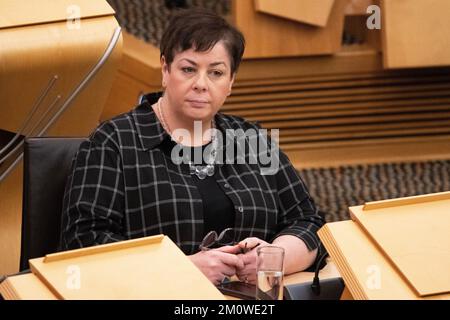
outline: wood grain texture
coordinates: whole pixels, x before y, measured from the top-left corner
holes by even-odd
[[[385,68],[405,68],[439,66],[446,66],[450,65],[450,33],[446,31],[450,29],[450,21],[447,16],[450,11],[450,2],[446,0],[431,0],[427,1],[417,0],[401,0],[393,1],[386,0],[381,1],[382,15],[382,42],[384,62]]]
[[[21,231],[22,205],[22,194],[23,166],[21,161],[19,164],[1,184],[0,182],[0,255],[3,259],[0,259],[0,274],[11,274],[17,272],[19,269],[20,251]]]
[[[56,75],[58,79],[31,119],[31,124],[38,124],[41,117],[49,108],[58,95],[62,98],[49,114],[53,115],[103,55],[117,25],[116,20],[112,17],[101,17],[94,19],[81,20],[82,27],[77,30],[67,29],[65,23],[61,22],[37,25],[33,27],[23,27],[0,30],[0,41],[3,45],[0,54],[0,73],[5,76],[0,77],[0,95],[2,116],[0,120],[0,128],[16,133],[22,126],[24,121],[31,112],[33,106],[52,78]],[[90,82],[87,89],[81,91],[75,100],[50,130],[47,134],[58,135],[63,134],[67,136],[80,135],[87,135],[97,124],[117,70],[121,49],[121,40],[104,65],[95,76],[94,80]],[[38,132],[42,125],[38,125],[34,133]],[[26,94],[24,94],[24,84],[26,84]],[[17,97],[21,97],[19,102]]]
[[[303,24],[293,21],[256,12],[254,4],[252,0],[234,0],[232,6],[232,15],[236,26],[243,32],[247,43],[244,57],[249,58],[260,58],[330,54],[337,52],[341,46],[341,39],[343,28],[346,0],[336,0],[331,11],[329,19],[326,27],[319,28]]]
[[[149,92],[160,91],[162,87],[158,86],[153,87],[143,82],[137,80],[132,76],[120,70],[115,78],[110,92],[100,117],[100,121],[106,121],[122,113],[128,112],[136,106],[137,106],[140,95]]]
[[[83,248],[67,251],[49,254],[46,255],[43,260],[44,263],[48,263],[52,262],[59,261],[98,254],[112,252],[118,250],[122,250],[146,245],[161,244],[164,237],[163,235],[156,235],[148,237],[129,240],[115,243],[111,243],[99,246],[95,246]]]
[[[403,198],[383,200],[381,201],[368,202],[364,205],[363,210],[364,211],[379,209],[384,209],[407,205],[415,204],[419,204],[436,201],[445,200],[450,200],[450,192],[442,192],[440,193],[429,194],[407,197]]]
[[[22,134],[27,136],[36,135],[44,128],[45,124],[58,110],[103,55],[118,24],[112,15],[113,11],[106,1],[80,1],[81,8],[93,8],[97,16],[80,20],[80,29],[69,29],[65,21],[56,23],[52,17],[61,14],[60,9],[69,2],[40,1],[35,16],[42,20],[39,24],[4,28],[0,29],[0,41],[1,45],[0,56],[0,113],[0,128],[15,133],[22,127],[26,118],[31,115],[33,106],[48,84],[50,80],[57,76],[57,80],[31,118],[29,125]],[[98,125],[101,112],[110,90],[120,59],[122,43],[120,38],[109,57],[101,68],[44,135],[50,136],[86,136]],[[22,197],[22,165],[20,164],[0,185],[0,256],[9,258],[0,260],[0,274],[10,274],[18,271],[20,248]],[[0,6],[14,6],[14,16],[23,9],[24,14],[31,14],[29,8],[36,6],[37,1],[30,2],[5,1]],[[49,21],[45,24],[44,13]],[[53,101],[58,102],[51,108]],[[31,19],[29,23],[37,23]]]
[[[4,282],[0,284],[0,292],[5,300],[20,300],[24,299],[35,300],[54,300],[59,299],[34,273],[12,276],[7,278]],[[284,283],[287,285],[307,282],[312,281],[314,274],[313,272],[298,272],[284,277]],[[327,264],[319,273],[320,279],[327,279],[341,276],[334,262],[330,259],[328,259]],[[229,296],[224,296],[228,300],[239,300],[239,299]],[[351,299],[351,296],[347,296],[347,299]],[[184,275],[184,277],[189,277],[188,275]],[[174,299],[178,299],[175,295]]]
[[[0,284],[0,293],[5,300],[56,300],[57,298],[39,278],[32,273],[27,274],[19,275],[9,277]]]
[[[450,221],[450,192],[438,194],[392,200],[382,206],[368,210],[357,208],[351,209],[351,217],[375,244],[378,248],[411,286],[419,296],[427,296],[450,292],[450,277],[448,272],[450,268],[450,243],[449,239]]]
[[[30,259],[30,265],[33,273],[37,275],[59,299],[159,299],[220,300],[225,298],[207,278],[166,235],[162,240],[154,237],[143,238],[99,246],[95,248],[87,248],[86,250],[95,252],[91,254],[79,256],[78,251],[66,252],[66,256],[73,253],[72,257],[65,257],[64,259],[45,263],[44,258]],[[80,281],[80,289],[74,290],[67,286],[68,276],[66,269],[74,265],[79,269]],[[108,246],[106,251],[100,248]],[[133,243],[130,247],[127,243]]]
[[[254,0],[256,10],[260,12],[277,16],[281,18],[289,19],[295,21],[321,27],[326,26],[335,0],[304,0],[300,1],[296,0],[285,0],[281,1],[277,0]]]
[[[161,90],[161,70],[159,49],[152,45],[146,43],[142,40],[135,37],[126,32],[123,32],[123,52],[118,72],[115,78],[110,92],[100,117],[101,121],[107,120],[119,114],[130,111],[133,107],[137,105],[138,99],[141,94]]]
[[[375,4],[375,5],[379,5],[379,0],[349,0],[346,6],[345,11],[345,15],[363,15],[363,16],[367,15],[367,10],[368,6]]]
[[[71,0],[27,0],[25,5],[19,1],[13,0],[1,0],[0,5],[0,28],[24,26],[45,23],[65,21],[79,14],[79,18],[89,18],[103,16],[110,16],[115,13],[112,7],[105,1],[78,0],[75,2]]]
[[[388,142],[382,140],[372,144],[358,145],[327,145],[322,147],[312,148],[301,147],[297,149],[285,150],[291,161],[296,169],[316,168],[327,167],[336,167],[350,165],[388,163],[398,163],[424,161],[435,161],[445,159],[450,159],[450,146],[448,142],[449,136],[445,137],[431,137],[421,140],[416,139],[404,141]]]
[[[410,300],[421,299],[450,299],[450,294],[445,294],[422,297],[418,296],[414,291],[404,280],[396,270],[355,222],[348,220],[332,223],[328,223],[319,230],[318,234],[331,256],[344,280],[346,286],[355,300],[401,300],[406,299]],[[350,207],[351,210],[359,207]],[[378,274],[380,277],[375,279]]]

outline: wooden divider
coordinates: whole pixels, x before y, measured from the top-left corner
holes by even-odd
[[[384,63],[385,68],[408,68],[421,67],[444,66],[450,65],[450,34],[448,31],[450,28],[450,20],[448,17],[450,10],[450,1],[446,0],[430,0],[426,1],[420,0],[399,1],[381,0],[382,16],[382,40]]]
[[[232,6],[232,18],[234,23],[243,33],[247,41],[246,51],[243,55],[247,58],[301,56],[319,54],[331,54],[340,50],[342,33],[344,20],[344,11],[348,0],[335,0],[325,26],[323,27],[316,27],[288,19],[284,19],[256,11],[254,0],[234,0]],[[325,14],[328,8],[324,8]]]
[[[152,45],[146,43],[142,40],[138,39],[126,32],[123,32],[123,38],[124,46],[122,60],[118,70],[118,74],[114,81],[110,94],[106,102],[100,120],[104,121],[124,112],[131,110],[138,102],[139,96],[144,93],[161,90],[161,74],[159,49]]]
[[[284,0],[281,6],[278,0],[254,0],[256,11],[277,16],[283,18],[290,19],[299,22],[310,24],[315,26],[324,27],[326,26],[332,9],[335,2],[335,0],[305,0],[301,1],[295,0]]]
[[[54,1],[46,0],[42,1],[32,0],[24,2],[7,0],[0,2],[0,41],[1,45],[0,54],[0,129],[14,134],[19,133],[21,139],[25,136],[86,136],[98,125],[100,116],[109,93],[120,60],[122,45],[118,24],[113,16],[114,12],[106,1],[95,1],[80,0],[75,3],[68,0]],[[0,256],[8,258],[0,259],[0,274],[14,273],[18,271],[20,248],[22,197],[22,165],[20,156],[21,148],[13,157],[18,164],[0,184]],[[72,6],[79,9],[79,21],[71,24],[70,17],[76,20],[76,12],[68,10]],[[0,167],[13,162],[9,161],[0,165]],[[48,123],[55,116],[53,124]],[[110,52],[107,47],[113,44]],[[24,126],[28,117],[30,121]],[[40,104],[36,103],[43,97]]]

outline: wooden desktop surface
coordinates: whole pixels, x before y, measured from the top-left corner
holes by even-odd
[[[20,275],[11,277],[10,280],[14,278],[14,285],[16,293],[22,300],[56,300],[56,297],[34,274],[30,273],[28,274]],[[285,285],[312,281],[314,274],[313,272],[297,272],[299,273],[292,274],[285,277],[284,282]],[[332,261],[328,261],[328,263],[320,272],[320,278],[323,279],[335,277],[341,277],[335,265]],[[237,300],[237,298],[225,296],[226,299],[233,300]]]

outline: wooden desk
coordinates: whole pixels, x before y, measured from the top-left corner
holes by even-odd
[[[352,299],[359,300],[405,300],[428,299],[433,300],[437,299],[448,300],[450,299],[449,293],[420,297],[404,279],[398,271],[383,254],[375,244],[355,222],[350,220],[346,220],[327,224],[319,230],[318,234],[328,252],[335,262],[337,268],[346,285],[345,294],[351,294]]]
[[[13,287],[9,286],[9,288],[7,289],[4,286],[0,287],[0,292],[4,297],[7,292],[5,290],[14,290],[14,295],[18,296],[23,300],[56,300],[57,298],[34,274],[30,273],[28,274],[18,275],[9,277],[9,281],[13,284]],[[314,274],[313,272],[301,272],[286,276],[284,281],[285,285],[312,281]],[[323,279],[335,277],[341,277],[335,265],[332,261],[329,261],[327,265],[320,271],[320,278]],[[225,296],[226,299],[231,300],[238,300],[236,297]]]
[[[47,287],[47,286],[40,281],[39,278],[32,273],[12,276],[7,279],[12,285],[7,288],[4,286],[0,287],[0,293],[5,300],[10,300],[7,296],[18,296],[22,300],[58,300],[55,296]]]

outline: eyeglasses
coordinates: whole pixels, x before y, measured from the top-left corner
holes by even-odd
[[[220,245],[218,246],[233,245],[235,244],[235,230],[232,228],[226,228],[218,235],[216,231],[209,231],[203,239],[198,249],[203,250],[203,251],[208,250],[215,246]]]

